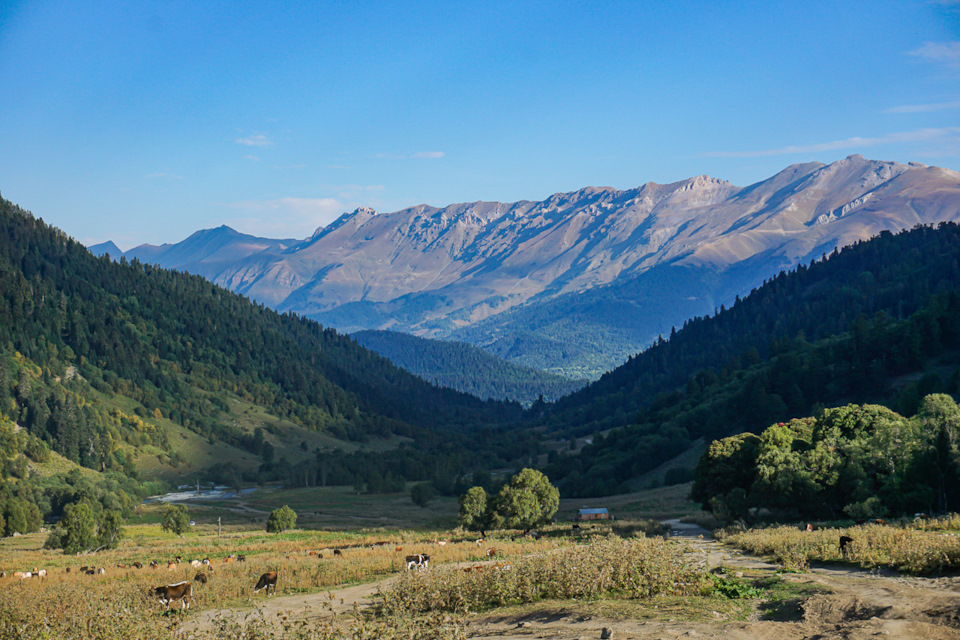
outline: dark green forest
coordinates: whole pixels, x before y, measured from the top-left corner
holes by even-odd
[[[945,223],[937,228],[921,227],[895,235],[888,233],[834,253],[829,258],[778,276],[714,316],[695,319],[589,387],[550,406],[534,407],[540,424],[559,437],[584,438],[610,428],[576,455],[553,454],[548,473],[566,495],[604,495],[628,490],[632,479],[679,453],[701,438],[708,441],[743,431],[758,432],[774,422],[811,414],[819,408],[849,402],[878,402],[912,416],[924,395],[935,392],[958,393],[960,387],[958,371],[960,336],[960,226]]]
[[[528,406],[541,397],[547,401],[554,401],[584,386],[587,381],[574,381],[527,367],[523,367],[495,357],[480,348],[461,342],[430,340],[407,334],[390,331],[361,331],[350,335],[361,345],[387,358],[399,366],[437,385],[458,390],[485,399],[515,400]]]
[[[146,491],[128,454],[133,446],[166,447],[164,432],[154,422],[165,417],[214,442],[221,441],[257,454],[264,454],[262,437],[237,428],[225,416],[228,398],[240,398],[294,424],[344,440],[363,442],[372,437],[403,436],[427,466],[438,457],[446,460],[465,447],[461,438],[483,426],[521,417],[520,404],[485,401],[423,381],[332,330],[293,315],[277,313],[197,277],[140,264],[94,257],[81,245],[10,202],[0,199],[0,415],[23,428],[4,440],[0,457],[8,472],[0,485],[0,506],[5,494],[34,505],[42,516],[57,515],[65,502],[53,498],[28,468],[52,452],[91,470],[114,474],[128,495]],[[120,397],[135,401],[134,416],[111,408],[106,399]],[[272,469],[273,455],[265,455],[262,478],[278,477],[282,470]],[[400,467],[412,451],[385,457]],[[422,464],[408,480],[431,479]],[[385,455],[366,460],[383,472]],[[315,464],[337,473],[346,463]],[[0,507],[8,520],[12,507]]]

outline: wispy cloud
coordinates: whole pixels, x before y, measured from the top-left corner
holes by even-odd
[[[762,157],[853,149],[891,144],[918,143],[938,143],[957,138],[960,134],[960,127],[947,127],[943,128],[930,128],[914,131],[893,133],[877,137],[853,137],[842,140],[799,146],[789,146],[775,149],[746,151],[716,151],[704,153],[700,157],[717,157],[740,158]]]
[[[240,145],[258,147],[265,147],[272,146],[275,144],[266,134],[254,134],[244,137],[236,138],[235,142]]]
[[[261,160],[258,156],[250,154],[247,154],[243,156],[243,158],[248,160],[255,161],[259,162]]]
[[[925,42],[922,46],[915,50],[907,53],[909,55],[924,61],[939,64],[944,66],[951,72],[960,72],[960,41],[950,41],[948,42]]]
[[[249,200],[218,204],[244,212],[242,216],[228,220],[226,224],[243,232],[266,237],[281,238],[301,238],[309,236],[320,226],[324,226],[335,220],[347,208],[340,200],[333,198],[310,198],[285,197],[271,200]]]
[[[913,105],[902,105],[886,109],[881,112],[887,114],[923,113],[954,109],[960,109],[960,100],[956,101]]]

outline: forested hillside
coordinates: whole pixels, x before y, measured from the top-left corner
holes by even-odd
[[[246,403],[300,428],[342,440],[362,442],[373,437],[401,437],[425,451],[442,443],[456,451],[457,432],[519,417],[520,405],[481,401],[469,395],[435,387],[329,329],[290,314],[281,315],[195,276],[139,264],[94,257],[80,244],[11,203],[0,199],[0,422],[5,423],[1,457],[11,479],[0,485],[0,508],[9,513],[4,497],[20,497],[44,515],[55,514],[68,500],[55,500],[41,487],[28,459],[38,464],[53,455],[94,470],[114,472],[132,494],[143,490],[131,458],[143,446],[168,453],[163,420],[188,429],[213,444],[221,441],[259,456],[264,454],[264,434],[241,428],[227,415],[230,402]]]
[[[566,494],[599,495],[628,488],[631,479],[682,451],[698,438],[712,439],[743,431],[756,432],[775,422],[813,413],[817,408],[845,402],[879,402],[912,416],[923,394],[941,391],[956,394],[960,389],[957,371],[960,337],[960,226],[945,223],[936,229],[922,227],[896,235],[888,233],[835,253],[828,259],[776,277],[728,309],[720,309],[714,317],[697,318],[591,386],[540,412],[541,423],[560,437],[583,437],[614,427],[576,455],[560,455],[548,471]]]
[[[553,401],[584,386],[586,381],[574,381],[527,367],[520,366],[493,356],[477,347],[465,343],[426,339],[403,333],[388,331],[361,331],[350,335],[361,345],[387,358],[397,365],[437,385],[454,389],[485,399],[503,399],[517,401],[529,406],[540,397],[548,401]]]

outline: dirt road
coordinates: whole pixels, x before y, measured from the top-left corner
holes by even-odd
[[[541,603],[474,616],[468,620],[467,637],[477,640],[568,640],[600,638],[606,628],[613,640],[637,640],[703,638],[786,640],[839,638],[853,640],[880,638],[920,640],[960,639],[960,578],[914,578],[841,567],[815,567],[803,574],[778,573],[776,566],[721,546],[704,531],[677,521],[668,521],[672,537],[681,539],[701,561],[713,568],[723,565],[730,573],[742,572],[747,580],[762,584],[782,580],[797,597],[773,601],[753,600],[736,614],[705,610],[695,617],[675,603],[662,603],[656,600],[642,604],[642,615],[625,607],[606,607],[593,603]],[[379,588],[386,588],[395,577],[380,582],[341,589],[328,593],[271,597],[261,604],[265,620],[276,620],[285,617],[314,622],[334,612],[346,613],[370,605]],[[190,621],[184,631],[210,631],[216,628],[216,618],[241,620],[247,612],[226,609],[218,611],[205,611]]]

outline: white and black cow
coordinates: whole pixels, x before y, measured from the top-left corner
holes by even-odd
[[[275,595],[278,576],[276,571],[269,571],[263,574],[262,574],[254,588],[254,594],[265,588],[268,596],[272,587],[274,593]]]
[[[429,554],[417,554],[406,556],[406,567],[408,571],[417,568],[421,570],[427,569],[430,557]]]
[[[189,608],[192,591],[192,584],[188,581],[182,581],[174,584],[153,588],[147,593],[151,596],[159,597],[160,600],[168,609],[173,601],[180,600],[182,608]]]

